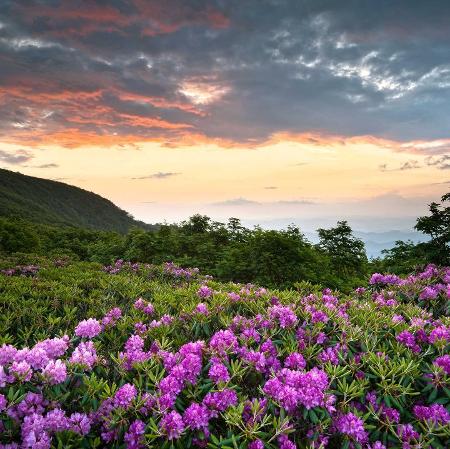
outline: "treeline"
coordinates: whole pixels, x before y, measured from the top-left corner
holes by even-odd
[[[90,230],[79,228],[37,224],[17,219],[0,218],[0,251],[8,254],[19,253],[50,255],[56,257],[67,256],[77,259],[108,264],[119,258],[147,263],[159,263],[171,261],[186,267],[195,267],[224,281],[251,282],[270,287],[284,288],[294,286],[297,282],[306,281],[347,291],[359,284],[373,271],[388,271],[400,274],[409,273],[415,268],[430,262],[449,266],[450,208],[443,204],[450,199],[450,193],[442,198],[442,204],[434,203],[430,204],[430,215],[417,220],[416,229],[429,235],[431,240],[425,243],[397,242],[396,246],[385,253],[385,258],[368,261],[363,242],[354,236],[348,222],[342,221],[330,229],[318,229],[319,243],[314,245],[305,238],[298,227],[291,226],[284,230],[265,230],[258,227],[251,229],[242,226],[238,219],[230,218],[227,223],[216,222],[204,215],[196,215],[177,225],[161,224],[156,230],[150,231],[135,227],[124,235],[115,232]]]

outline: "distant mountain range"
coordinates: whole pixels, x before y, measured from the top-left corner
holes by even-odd
[[[155,227],[135,219],[129,213],[121,209],[108,200],[92,192],[60,182],[28,176],[0,168],[0,216],[20,218],[34,222],[47,224],[72,226],[126,233],[133,225],[150,230]]]

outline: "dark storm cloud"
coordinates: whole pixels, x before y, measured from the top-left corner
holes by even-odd
[[[217,0],[138,0],[88,1],[50,0],[20,1],[4,0],[0,5],[0,134],[13,141],[58,143],[70,147],[85,143],[105,145],[124,145],[152,139],[170,145],[204,139],[225,145],[261,143],[278,133],[315,133],[342,136],[368,135],[402,141],[449,139],[450,89],[450,29],[448,22],[450,3],[445,0],[421,2],[382,0],[378,1],[272,0],[223,1]],[[440,154],[448,152],[450,145],[444,141],[440,147],[418,147],[417,153]]]

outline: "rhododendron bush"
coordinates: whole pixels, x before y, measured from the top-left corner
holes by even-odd
[[[219,283],[195,270],[181,268],[169,263],[160,267],[119,262],[107,267],[84,263],[50,264],[30,269],[11,267],[0,274],[1,317],[0,324],[0,448],[196,448],[290,449],[295,448],[446,448],[450,439],[450,321],[448,314],[450,291],[450,269],[431,266],[406,278],[377,274],[350,295],[299,283],[297,290],[270,291],[258,286]]]

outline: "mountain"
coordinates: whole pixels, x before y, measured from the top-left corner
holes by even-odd
[[[29,176],[3,169],[0,169],[0,216],[12,218],[19,218],[39,223],[73,226],[126,233],[133,226],[149,229],[155,228],[153,226],[136,220],[127,212],[118,207],[110,201],[92,192],[60,182]]]

